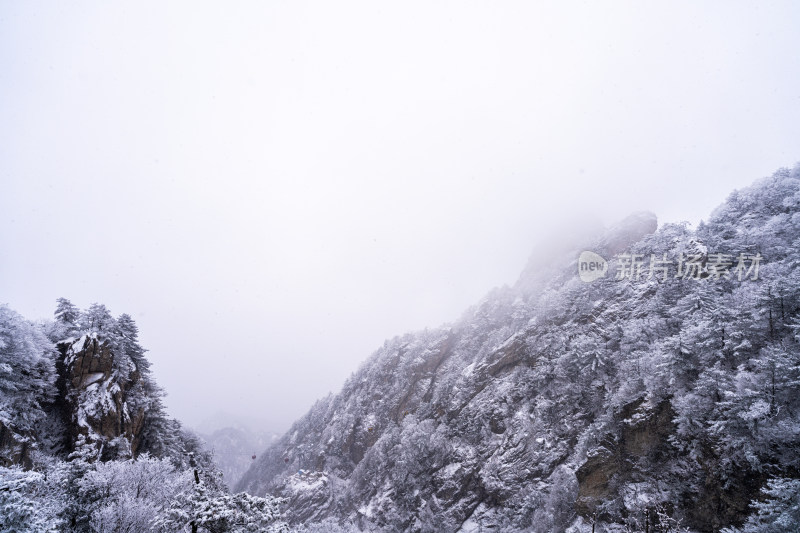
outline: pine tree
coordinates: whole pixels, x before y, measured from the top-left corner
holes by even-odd
[[[150,363],[145,356],[146,350],[142,348],[139,343],[138,336],[139,332],[138,327],[132,317],[127,314],[121,314],[116,321],[116,325],[119,338],[119,343],[124,354],[132,360],[138,372],[143,376],[149,376],[150,372]]]
[[[724,529],[722,533],[794,533],[800,530],[800,479],[775,478],[769,481],[763,491],[766,498],[752,503],[755,513],[749,517],[741,528],[732,528]]]
[[[91,332],[102,332],[111,333],[116,325],[116,322],[110,312],[104,304],[93,303],[85,314],[85,323],[84,328]]]
[[[0,305],[0,432],[10,431],[23,448],[19,452],[23,458],[27,457],[27,451],[34,443],[34,434],[37,423],[45,417],[43,406],[55,396],[55,372],[53,347],[41,328],[32,324],[4,305]],[[0,455],[6,453],[0,448]]]
[[[62,297],[57,299],[57,306],[54,315],[56,323],[62,328],[62,335],[66,337],[75,335],[80,328],[80,322],[82,314],[78,308],[67,299]]]

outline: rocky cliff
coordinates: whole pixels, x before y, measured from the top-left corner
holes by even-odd
[[[141,386],[142,375],[133,364],[121,361],[123,354],[115,354],[111,341],[96,334],[86,334],[77,339],[68,339],[57,345],[61,356],[56,366],[59,372],[60,397],[63,401],[63,409],[69,431],[68,436],[68,446],[73,449],[79,440],[94,446],[106,455],[137,455],[140,446],[145,417],[145,408],[142,402],[131,402],[131,392]]]
[[[195,437],[185,434],[178,422],[167,418],[161,400],[163,393],[152,378],[144,350],[138,343],[138,328],[127,314],[114,319],[103,305],[96,304],[86,311],[80,311],[67,300],[60,298],[55,321],[34,323],[27,321],[6,307],[0,305],[0,466],[20,465],[31,467],[34,453],[65,458],[80,448],[86,457],[104,461],[134,457],[144,452],[160,457],[183,457],[182,448]]]

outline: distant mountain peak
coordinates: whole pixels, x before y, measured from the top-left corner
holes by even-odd
[[[600,243],[605,252],[611,255],[619,253],[630,248],[631,245],[637,242],[647,235],[654,233],[657,228],[657,219],[656,215],[648,211],[638,211],[629,215],[617,223],[607,230],[601,239]]]

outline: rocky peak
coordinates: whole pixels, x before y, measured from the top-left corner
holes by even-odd
[[[583,220],[567,226],[554,238],[541,242],[534,250],[514,287],[515,290],[528,295],[537,293],[556,280],[566,281],[574,272],[573,265],[581,251],[588,250],[598,253],[608,261],[612,256],[628,249],[647,235],[654,233],[658,227],[656,214],[646,211],[639,211],[631,214],[609,228],[603,228],[597,220]]]
[[[599,243],[604,252],[610,255],[614,255],[630,248],[631,245],[637,242],[647,235],[654,233],[657,228],[657,218],[655,214],[647,211],[640,211],[631,214],[618,223],[613,226],[604,234]]]
[[[136,455],[140,443],[145,411],[143,407],[134,409],[129,401],[129,392],[140,383],[141,376],[134,366],[118,361],[111,342],[94,333],[84,335],[77,340],[69,339],[58,344],[63,362],[59,367],[66,406],[66,416],[68,420],[70,448],[80,439],[93,445],[106,454]]]

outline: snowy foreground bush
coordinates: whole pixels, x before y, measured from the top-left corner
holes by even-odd
[[[91,463],[74,453],[71,461],[59,461],[49,465],[44,474],[19,468],[0,467],[0,532],[17,532],[82,531],[99,533],[178,532],[188,531],[209,532],[287,532],[288,528],[280,521],[279,500],[269,497],[257,497],[245,493],[229,494],[212,480],[204,479],[194,471],[177,469],[168,459],[158,459],[146,456],[128,460]]]

